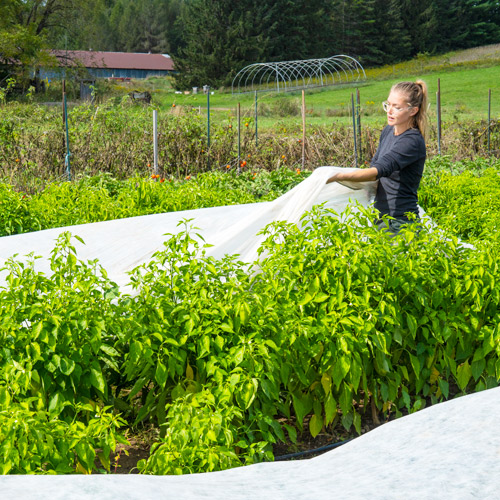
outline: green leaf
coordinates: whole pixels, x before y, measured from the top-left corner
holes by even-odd
[[[415,356],[411,354],[410,355],[410,361],[417,379],[418,380],[420,376],[420,364],[419,359]]]
[[[239,394],[242,399],[244,404],[243,407],[245,410],[249,408],[255,399],[257,393],[258,387],[258,383],[257,379],[253,378],[245,382],[243,387]]]
[[[439,387],[441,391],[441,392],[445,398],[446,399],[448,399],[449,393],[449,384],[446,380],[440,379],[439,378],[438,383]]]
[[[335,416],[337,413],[337,403],[333,396],[329,393],[326,398],[324,406],[325,414],[325,425],[329,425],[333,420]]]
[[[434,308],[438,308],[441,304],[443,300],[443,294],[441,290],[437,289],[433,292],[432,297],[432,304]]]
[[[242,325],[246,325],[250,316],[250,309],[247,303],[245,302],[240,305],[240,307],[239,314],[241,322]]]
[[[339,402],[340,404],[341,409],[344,415],[345,415],[351,412],[352,408],[352,396],[351,391],[348,385],[344,382],[342,385],[341,393]]]
[[[331,392],[332,380],[331,375],[326,372],[322,375],[321,382],[322,386],[326,395],[327,395]]]
[[[297,432],[295,428],[290,425],[286,424],[284,426],[288,433],[290,440],[292,443],[296,443],[297,439]]]
[[[148,379],[145,377],[141,377],[135,382],[133,387],[132,387],[131,391],[128,396],[129,399],[131,399],[141,391],[141,390],[145,385]]]
[[[59,367],[60,367],[61,374],[62,373],[67,376],[71,374],[74,370],[75,368],[75,363],[73,360],[66,358],[61,358]]]
[[[458,385],[461,390],[465,390],[466,387],[472,375],[471,367],[470,366],[468,360],[457,367],[457,381]]]
[[[162,388],[165,386],[168,375],[168,371],[165,365],[159,361],[158,360],[155,375],[155,379],[158,384]]]
[[[310,396],[298,393],[292,394],[292,397],[294,410],[296,415],[298,423],[301,427],[305,416],[312,410],[312,402]]]
[[[473,362],[471,366],[471,371],[473,377],[476,382],[481,376],[486,367],[486,363],[485,358],[474,361]]]
[[[342,416],[341,420],[342,424],[347,431],[349,431],[353,423],[353,416],[352,412],[347,414],[342,415]]]
[[[355,393],[358,389],[362,373],[362,368],[360,364],[354,359],[353,358],[350,369],[351,378],[351,382],[353,386]]]
[[[94,365],[90,370],[90,379],[91,385],[95,387],[99,391],[103,394],[107,393],[106,392],[106,383],[104,377],[100,368]]]
[[[244,358],[245,348],[243,345],[242,347],[238,348],[234,354],[232,358],[234,365],[237,366],[241,364]]]
[[[415,338],[416,337],[417,323],[416,319],[411,314],[407,313],[406,317],[408,328],[413,338]]]
[[[317,292],[319,290],[320,284],[319,277],[316,275],[314,279],[310,284],[308,288],[308,291],[309,295],[314,296]]]
[[[298,302],[298,305],[301,306],[305,305],[311,301],[313,297],[308,293],[306,293],[304,297],[301,301]]]
[[[54,394],[50,400],[48,408],[49,412],[54,412],[59,413],[60,409],[61,409],[64,398],[64,397],[58,392]]]
[[[0,386],[0,407],[1,409],[5,409],[9,406],[11,399],[10,395],[6,387],[2,386]]]
[[[315,414],[311,417],[309,424],[309,429],[312,437],[315,438],[321,431],[323,427],[323,419]]]
[[[355,412],[354,411],[353,418],[353,422],[355,429],[358,434],[361,434],[361,417],[359,413]]]
[[[109,356],[112,357],[119,357],[120,355],[118,351],[114,348],[111,346],[106,344],[102,344],[100,347],[101,350]]]
[[[350,367],[350,358],[344,356],[340,356],[335,363],[333,373],[333,381],[338,389],[340,383],[344,380],[345,376],[348,372]]]

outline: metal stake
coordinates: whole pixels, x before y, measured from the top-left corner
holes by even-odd
[[[255,91],[255,142],[256,148],[258,145],[258,102],[257,91]]]
[[[207,86],[207,137],[207,168],[210,169],[210,88],[211,87]]]
[[[306,168],[305,167],[305,152],[306,130],[306,117],[305,96],[305,92],[306,91],[302,90],[302,127],[303,131],[302,136],[302,169]]]
[[[440,80],[438,77],[438,90],[436,95],[437,113],[437,126],[438,148],[438,154],[441,155],[441,101],[440,96],[441,98],[440,89]]]
[[[153,130],[154,152],[154,172],[157,176],[158,174],[158,141],[157,120],[157,110],[153,110]]]
[[[491,89],[490,87],[488,94],[488,130],[487,139],[488,151],[488,155],[490,155],[490,146],[491,126]]]
[[[351,103],[352,111],[353,127],[354,147],[355,166],[358,167],[358,158],[357,150],[356,129],[356,124],[355,109],[354,100],[354,96],[351,92]]]
[[[237,154],[238,156],[237,161],[238,169],[238,173],[240,172],[241,158],[241,117],[240,108],[240,104],[238,101],[237,108]]]

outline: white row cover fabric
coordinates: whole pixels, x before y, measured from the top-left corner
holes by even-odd
[[[488,390],[441,403],[383,425],[341,447],[315,458],[300,461],[264,463],[218,472],[178,476],[96,475],[88,476],[0,476],[0,493],[3,500],[151,500],[324,500],[341,499],[404,500],[440,499],[467,500],[472,499],[491,500],[500,498],[500,387]]]
[[[338,183],[326,184],[326,180],[339,170],[346,171],[338,167],[319,167],[306,179],[286,194],[271,202],[226,206],[143,216],[45,230],[0,238],[0,269],[8,258],[17,253],[20,259],[31,252],[42,257],[36,261],[35,269],[50,275],[49,258],[56,239],[61,232],[68,231],[82,238],[86,245],[74,240],[79,260],[98,259],[110,278],[122,288],[129,283],[128,272],[139,265],[148,262],[154,253],[163,248],[163,243],[167,238],[166,233],[174,234],[183,228],[178,225],[182,219],[193,219],[191,223],[199,229],[206,242],[214,245],[207,253],[219,258],[227,254],[239,254],[241,260],[251,263],[257,258],[257,250],[264,238],[256,234],[269,223],[279,220],[298,223],[301,216],[315,204],[322,203],[339,213],[345,209],[350,201],[357,202],[364,206],[370,205],[374,197],[377,182],[353,183],[342,185]],[[4,271],[0,276],[0,285],[5,277]]]

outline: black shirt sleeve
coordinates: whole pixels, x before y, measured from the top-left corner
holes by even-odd
[[[377,178],[385,177],[389,177],[394,171],[403,169],[409,165],[413,164],[425,155],[425,151],[422,151],[420,142],[415,140],[415,137],[411,135],[404,135],[399,137],[393,148],[381,157],[372,162],[372,166],[376,167],[378,171]]]

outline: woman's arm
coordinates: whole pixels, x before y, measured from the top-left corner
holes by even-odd
[[[369,168],[352,171],[340,172],[334,175],[327,180],[326,184],[338,181],[355,181],[359,182],[368,181],[373,181],[377,179],[378,172],[377,168],[373,167],[369,167]]]

